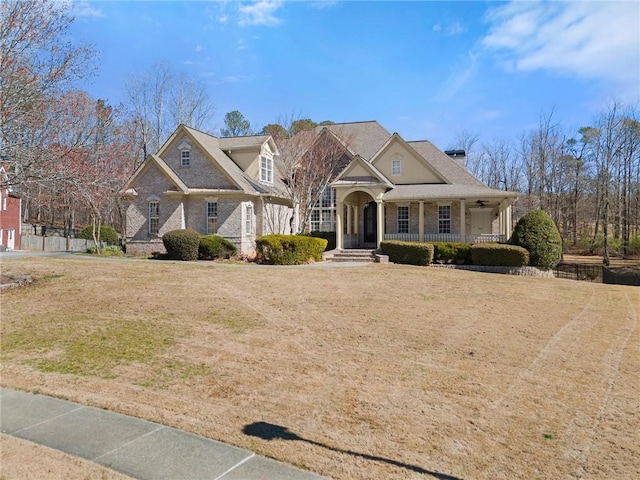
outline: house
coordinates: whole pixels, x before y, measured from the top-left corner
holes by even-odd
[[[0,251],[9,250],[20,249],[21,221],[22,213],[21,209],[22,205],[19,193],[7,185],[8,176],[4,166],[0,165],[0,179],[2,179],[0,190]]]
[[[465,169],[463,151],[443,152],[428,141],[406,141],[396,133],[391,134],[376,121],[321,125],[314,130],[319,139],[329,137],[343,146],[346,152],[345,166],[322,195],[309,217],[310,230],[335,231],[337,248],[378,247],[383,240],[471,242],[507,240],[512,230],[511,206],[517,197],[517,193],[492,189],[482,183]],[[173,229],[190,228],[204,234],[218,234],[231,240],[242,254],[252,254],[255,249],[255,237],[271,233],[290,233],[296,231],[298,207],[291,204],[278,171],[279,150],[270,135],[220,138],[181,125],[155,155],[149,155],[120,192],[129,201],[126,217],[126,236],[127,252],[136,254],[165,251],[160,237]]]
[[[128,253],[141,254],[165,251],[161,238],[167,231],[190,228],[204,234],[218,234],[232,241],[240,253],[249,254],[254,253],[256,236],[273,233],[290,233],[290,223],[293,211],[291,203],[284,193],[284,185],[275,171],[274,160],[279,151],[269,135],[219,138],[181,124],[156,154],[149,155],[120,192],[127,201],[125,239]]]
[[[339,137],[348,138],[345,144],[351,155],[351,160],[331,184],[333,190],[325,193],[311,215],[311,229],[338,231],[336,239],[337,248],[378,247],[383,240],[470,242],[507,240],[512,231],[511,207],[517,197],[517,193],[489,188],[473,176],[464,166],[464,152],[459,150],[450,151],[448,156],[428,141],[406,141],[396,133],[391,134],[376,121],[318,126]]]

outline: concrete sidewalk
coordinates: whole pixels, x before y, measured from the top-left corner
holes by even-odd
[[[42,445],[91,461],[138,479],[161,480],[219,479],[224,480],[319,480],[323,477],[304,472],[245,450],[162,425],[41,395],[30,394],[6,388],[0,388],[0,429],[2,433],[27,440]]]

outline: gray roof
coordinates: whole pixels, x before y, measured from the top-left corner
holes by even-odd
[[[269,139],[270,135],[254,135],[250,136],[228,137],[218,138],[219,147],[223,150],[228,150],[236,148],[243,148],[252,147],[259,148]]]
[[[406,142],[410,146],[428,162],[433,168],[443,176],[448,183],[461,185],[476,186],[487,188],[483,183],[470,173],[467,169],[445,154],[429,141],[426,140],[422,141]]]
[[[481,184],[477,186],[462,184],[417,184],[413,185],[397,185],[392,189],[386,192],[382,198],[386,201],[391,201],[408,200],[424,198],[426,200],[470,198],[502,199],[513,198],[518,195],[514,192],[504,191],[492,189]]]
[[[315,127],[318,133],[324,128],[326,128],[347,143],[347,145],[352,152],[369,161],[373,156],[387,141],[391,135],[389,132],[376,121],[366,121],[364,122],[340,123],[336,124],[326,125]]]
[[[220,148],[222,143],[226,144],[226,149],[229,149],[230,141],[238,139],[244,139],[253,141],[255,145],[259,140],[261,145],[269,136],[236,137],[221,139],[188,127],[183,126],[215,160],[244,192],[252,194],[261,194],[282,195],[282,193],[277,187],[262,184],[252,179]],[[244,141],[240,140],[237,145]],[[220,141],[225,139],[225,143]],[[258,139],[262,138],[262,142]]]

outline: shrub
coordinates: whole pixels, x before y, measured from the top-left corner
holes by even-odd
[[[118,243],[118,234],[114,228],[110,226],[106,225],[102,225],[99,230],[99,236],[98,240],[101,242],[112,243]],[[81,230],[77,237],[78,238],[88,240],[93,240],[93,227],[90,225]]]
[[[328,242],[326,249],[328,251],[336,249],[336,232],[327,232],[313,231],[309,233],[309,236],[326,239]]]
[[[535,210],[528,213],[519,220],[515,227],[510,243],[524,248],[530,253],[530,265],[548,269],[555,267],[560,261],[562,253],[562,240],[558,229],[553,220],[547,213],[542,210]]]
[[[204,235],[200,237],[198,253],[198,258],[202,260],[211,260],[219,258],[229,258],[236,255],[237,250],[234,244],[227,239],[218,235]]]
[[[470,249],[472,257],[472,261],[474,265],[490,266],[503,266],[520,267],[529,265],[530,256],[529,253],[525,248],[514,245],[501,244],[495,243],[478,243],[472,245]]]
[[[194,230],[188,229],[181,229],[168,232],[163,235],[162,240],[167,252],[168,258],[173,259],[187,261],[197,260],[200,241],[200,234]]]
[[[443,263],[470,264],[472,263],[471,252],[471,244],[450,242],[433,242],[434,250],[433,262]]]
[[[297,265],[322,260],[322,254],[328,243],[326,239],[313,237],[304,235],[280,235],[274,234],[260,237],[256,239],[256,245],[257,261],[274,265]]]
[[[418,242],[390,241],[382,241],[381,248],[385,254],[389,256],[389,261],[394,263],[415,265],[424,266],[428,265],[432,262],[434,254],[434,244]]]

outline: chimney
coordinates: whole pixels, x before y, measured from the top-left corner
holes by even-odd
[[[466,168],[466,154],[465,150],[447,150],[443,152],[455,161],[461,166]]]

